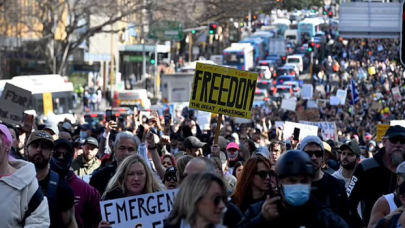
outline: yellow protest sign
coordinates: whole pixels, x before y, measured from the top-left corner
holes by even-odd
[[[256,84],[258,75],[259,74],[220,66],[197,63],[194,78],[192,92],[189,106],[190,108],[219,114],[250,119],[251,117],[251,110],[253,106]]]
[[[389,124],[379,124],[377,127],[377,141],[380,142],[381,142],[383,137],[385,134],[387,130],[390,126]]]
[[[44,115],[46,116],[50,113],[48,112],[53,112],[53,104],[52,93],[43,93],[43,99]]]

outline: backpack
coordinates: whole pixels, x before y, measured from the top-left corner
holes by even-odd
[[[21,224],[25,225],[25,220],[36,210],[43,200],[44,196],[44,195],[40,186],[39,186],[35,193],[34,194],[31,198],[28,204],[28,209],[27,209],[21,222]]]
[[[59,225],[61,221],[57,203],[57,189],[59,181],[59,177],[58,173],[54,172],[55,171],[50,170],[50,175],[46,196],[48,200],[50,218],[51,220],[51,226],[49,227],[60,227]]]

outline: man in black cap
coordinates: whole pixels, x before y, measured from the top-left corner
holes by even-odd
[[[175,167],[171,167],[165,170],[167,171],[165,172],[163,182],[167,189],[169,190],[178,188],[178,182],[176,172],[177,174],[177,169]]]
[[[404,160],[405,148],[405,128],[398,125],[394,126],[390,126],[383,138],[383,147],[371,158],[363,160],[356,168],[348,188],[346,189],[349,196],[350,208],[355,223],[353,227],[365,227],[368,225],[372,208],[377,199],[381,196],[393,192],[395,189],[397,181],[396,168]],[[357,208],[360,201],[363,205],[362,220],[357,212]]]
[[[203,154],[202,148],[205,144],[206,143],[202,143],[197,137],[193,136],[189,136],[184,140],[183,145],[186,153],[189,155],[196,157],[201,157]]]
[[[349,141],[346,143],[340,146],[341,162],[341,168],[333,173],[332,176],[341,180],[345,181],[345,185],[346,189],[348,188],[349,184],[354,172],[357,165],[360,160],[361,152],[361,150],[359,146],[354,139],[353,141]]]
[[[99,159],[97,158],[98,148],[98,142],[96,139],[92,137],[88,137],[84,142],[82,147],[83,151],[83,154],[78,156],[73,162],[72,167],[72,168],[79,177],[82,177],[86,175],[90,175],[92,174],[94,170],[98,169],[101,163]]]

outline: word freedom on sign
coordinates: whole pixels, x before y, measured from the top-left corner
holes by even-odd
[[[251,118],[251,110],[253,106],[255,90],[256,90],[257,74],[224,67],[210,65],[197,63],[193,85],[193,91],[191,95],[190,104],[191,108],[215,113],[238,117],[247,118]]]

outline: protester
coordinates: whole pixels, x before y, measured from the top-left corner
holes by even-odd
[[[309,155],[311,159],[314,166],[315,174],[311,185],[313,188],[311,195],[319,202],[329,207],[334,212],[344,219],[349,225],[351,221],[349,211],[349,205],[344,182],[331,176],[331,175],[322,171],[321,168],[324,163],[324,158],[325,154],[324,145],[320,138],[316,136],[306,136],[300,143],[300,149]]]
[[[190,155],[185,155],[178,158],[177,163],[177,177],[179,181],[179,184],[181,184],[181,182],[184,178],[184,174],[185,168],[187,165],[194,157]]]
[[[349,142],[340,146],[341,166],[339,170],[334,172],[332,175],[336,178],[343,180],[345,183],[346,190],[349,186],[350,181],[353,175],[355,169],[360,160],[361,153],[360,148],[356,142],[354,141],[349,141]]]
[[[171,167],[167,169],[164,176],[163,183],[168,190],[172,189],[176,189],[177,188],[179,183],[178,182],[177,175],[177,171],[175,167]]]
[[[71,133],[66,131],[60,131],[58,136],[60,136],[58,137],[66,140],[70,142],[71,143],[73,143],[73,141]]]
[[[164,154],[161,158],[161,162],[162,166],[166,169],[173,167],[176,167],[176,161],[173,155],[169,154]]]
[[[58,137],[59,133],[59,130],[57,124],[56,124],[52,122],[48,124],[42,129],[52,136],[54,140],[57,140],[59,136]]]
[[[395,190],[397,177],[395,173],[398,166],[404,159],[403,157],[405,153],[405,128],[400,126],[390,126],[384,135],[383,142],[384,147],[379,150],[373,157],[362,161],[356,168],[347,191],[349,196],[350,208],[356,227],[366,226],[369,222],[371,212],[374,204],[380,196],[391,193]],[[356,209],[360,201],[364,206],[361,219]]]
[[[399,208],[393,211],[381,219],[375,226],[371,224],[373,218],[371,215],[370,222],[370,223],[368,227],[383,228],[396,228],[403,227],[403,220],[404,212],[403,214],[404,209],[403,207],[405,204],[405,182],[403,181],[402,181],[397,188],[396,193],[396,195],[397,199],[395,203],[399,205],[402,208]]]
[[[54,153],[52,157],[50,162],[50,166],[51,170],[59,174],[59,177],[67,182],[72,189],[74,193],[75,199],[75,212],[77,224],[78,228],[97,227],[101,220],[100,203],[100,196],[99,192],[82,180],[77,177],[73,170],[70,170],[73,160],[74,151],[70,142],[64,139],[59,139],[55,141]]]
[[[275,140],[271,142],[269,146],[270,158],[273,165],[275,165],[275,164],[282,153],[286,151],[285,150],[284,142],[276,140]]]
[[[236,177],[239,180],[241,176],[241,174],[244,168],[244,162],[242,161],[238,161],[235,165],[232,175]]]
[[[14,227],[18,228],[29,227],[49,227],[50,223],[48,204],[47,200],[44,196],[36,178],[36,171],[33,164],[22,160],[16,160],[11,157],[10,154],[13,141],[10,132],[5,125],[0,124],[0,189],[2,193],[0,198],[1,202],[0,227]]]
[[[202,148],[205,144],[206,143],[202,143],[197,137],[193,136],[190,136],[186,138],[185,139],[183,143],[183,144],[186,154],[189,155],[196,157],[201,156],[203,155]]]
[[[244,213],[250,206],[258,202],[265,200],[267,196],[268,192],[272,190],[271,178],[275,176],[271,166],[270,159],[266,158],[262,156],[254,156],[248,160],[245,164],[241,175],[238,181],[235,193],[231,197],[232,202]]]
[[[88,137],[84,142],[82,146],[83,152],[83,154],[79,156],[73,161],[72,168],[79,177],[82,177],[86,175],[90,175],[99,167],[101,163],[99,159],[97,158],[98,148],[98,142],[95,138],[91,137]]]
[[[314,167],[310,157],[304,152],[297,150],[284,152],[278,160],[276,164],[276,173],[278,181],[279,196],[274,194],[267,195],[266,200],[251,206],[246,212],[244,218],[238,226],[238,228],[270,227],[274,228],[295,227],[304,227],[311,228],[326,227],[331,228],[335,227],[344,228],[349,227],[344,220],[329,209],[316,201],[311,195],[311,188],[312,180],[315,176]]]
[[[52,136],[45,131],[35,131],[30,134],[27,143],[27,160],[33,163],[35,167],[38,181],[44,195],[47,197],[48,201],[51,225],[50,226],[51,228],[55,227],[56,228],[64,227],[68,228],[73,227],[77,227],[75,216],[74,197],[74,193],[70,186],[62,179],[61,179],[57,173],[51,170],[48,166],[54,150],[54,140]]]
[[[192,228],[201,227],[211,227],[220,228],[224,227],[222,223],[227,201],[227,193],[225,185],[222,179],[212,173],[195,173],[186,178],[181,187],[176,197],[176,200],[174,204],[173,210],[167,219],[164,228],[179,228],[188,227]]]

